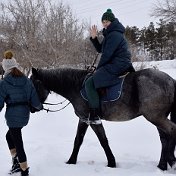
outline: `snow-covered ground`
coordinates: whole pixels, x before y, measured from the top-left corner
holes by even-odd
[[[31,114],[30,124],[23,128],[23,132],[24,144],[30,168],[30,176],[54,176],[58,175],[63,176],[108,176],[106,175],[115,176],[161,176],[165,175],[169,176],[176,175],[176,171],[170,170],[163,172],[156,168],[159,160],[161,147],[158,134],[156,128],[141,116],[131,121],[123,122],[111,122],[103,121],[103,123],[112,151],[116,158],[117,168],[106,168],[107,162],[105,154],[99,143],[97,138],[93,131],[89,128],[84,139],[84,141],[78,156],[78,161],[76,165],[70,165],[64,164],[70,156],[72,149],[77,127],[78,119],[74,113],[71,105],[59,112],[53,113],[47,113],[43,111],[35,114]],[[5,135],[8,129],[4,117],[4,108],[0,114],[0,176],[6,176],[11,166],[11,159],[5,139]],[[154,67],[166,72],[171,76],[176,79],[176,60],[171,61],[151,62],[144,63],[148,67]],[[47,100],[54,103],[64,100],[64,98],[55,94],[51,94]]]

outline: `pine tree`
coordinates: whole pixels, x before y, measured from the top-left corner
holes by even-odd
[[[149,26],[146,28],[145,33],[145,45],[147,49],[148,55],[149,53],[150,60],[154,60],[155,59],[157,55],[156,46],[156,36],[155,27],[153,22],[151,22]]]
[[[160,23],[157,23],[159,27],[157,28],[156,29],[156,47],[158,52],[157,59],[158,60],[163,60],[164,57],[165,59],[165,54],[168,42],[168,35],[166,26],[166,22],[161,19],[160,18]]]

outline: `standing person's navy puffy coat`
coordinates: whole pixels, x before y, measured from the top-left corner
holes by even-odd
[[[42,105],[40,102],[34,86],[30,79],[29,80],[26,76],[16,77],[12,76],[9,72],[9,74],[5,76],[3,80],[0,81],[0,111],[4,107],[4,103],[6,103],[6,111],[5,116],[7,124],[7,126],[11,128],[15,127],[22,127],[28,124],[30,113],[30,109],[29,104],[35,108],[39,110],[42,109]]]
[[[93,74],[93,78],[95,86],[95,88],[106,87],[116,84],[119,75],[123,74],[126,71],[133,69],[131,62],[131,55],[129,51],[128,50],[128,45],[126,40],[124,36],[125,29],[123,25],[117,20],[119,19],[115,19],[108,27],[107,29],[103,30],[103,32],[104,38],[102,43],[99,43],[98,39],[96,38],[94,39],[90,38],[97,51],[97,52],[102,53],[100,60],[95,73]]]
[[[19,65],[16,60],[13,56],[15,54],[10,50],[4,51],[4,57],[2,61],[2,67],[4,71],[4,75],[5,75],[4,79],[0,81],[0,112],[4,106],[4,103],[6,103],[6,107],[5,116],[7,124],[9,128],[6,134],[6,139],[8,146],[12,159],[12,166],[10,172],[11,173],[21,172],[21,176],[29,176],[29,169],[27,161],[27,157],[24,148],[22,133],[22,128],[28,124],[30,113],[30,109],[32,113],[33,112],[41,110],[43,107],[39,100],[38,96],[34,87],[30,79],[27,78],[19,68]]]

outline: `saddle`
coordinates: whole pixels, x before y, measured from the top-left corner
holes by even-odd
[[[118,82],[116,84],[105,88],[101,88],[97,90],[99,94],[100,97],[100,101],[105,103],[115,101],[119,99],[120,98],[123,86],[123,83],[126,76],[129,72],[125,73],[124,75],[120,76],[119,77]],[[86,93],[85,86],[83,83],[83,87],[80,92],[83,99],[87,101],[88,101],[87,95]]]

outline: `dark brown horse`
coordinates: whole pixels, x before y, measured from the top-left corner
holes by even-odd
[[[102,103],[102,119],[110,121],[127,121],[143,115],[146,119],[157,127],[159,133],[162,146],[161,156],[158,167],[163,170],[167,170],[167,162],[171,167],[175,167],[176,163],[176,159],[174,155],[176,135],[176,81],[165,73],[154,69],[147,69],[128,74],[125,79],[121,96],[118,101],[106,103]],[[31,78],[35,86],[40,98],[43,104],[50,91],[54,92],[61,95],[70,101],[74,107],[75,113],[80,119],[78,125],[77,132],[74,143],[74,147],[71,155],[67,163],[70,164],[76,164],[78,153],[87,129],[89,125],[80,120],[83,118],[87,118],[89,113],[88,103],[80,96],[80,91],[84,79],[87,74],[86,70],[66,68],[64,69],[33,69]],[[107,138],[102,124],[98,125],[90,125],[96,134],[106,154],[109,167],[116,167],[115,158],[109,146]],[[167,118],[171,112],[171,121]]]

